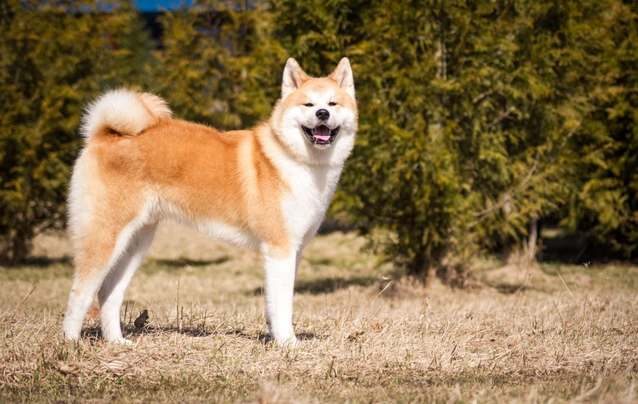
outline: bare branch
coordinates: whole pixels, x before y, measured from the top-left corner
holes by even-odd
[[[514,111],[516,110],[516,107],[512,106],[505,112],[495,119],[489,124],[488,123],[488,128],[490,128],[494,126],[499,123],[508,116]]]

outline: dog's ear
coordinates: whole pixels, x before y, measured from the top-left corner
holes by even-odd
[[[347,57],[342,58],[334,72],[329,76],[332,80],[336,81],[343,90],[354,99],[355,97],[355,92],[353,75],[351,66]]]
[[[293,58],[288,58],[283,74],[281,99],[284,100],[289,95],[301,86],[304,82],[308,80],[309,78],[299,65]]]

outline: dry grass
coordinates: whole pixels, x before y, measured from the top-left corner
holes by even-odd
[[[425,289],[406,280],[393,280],[389,267],[376,265],[375,257],[358,251],[363,241],[351,234],[336,233],[313,240],[302,261],[295,300],[295,321],[300,343],[297,349],[275,349],[267,339],[261,290],[262,281],[259,256],[216,244],[183,228],[163,227],[147,261],[132,282],[122,314],[125,330],[136,344],[131,347],[106,345],[97,337],[97,321],[87,318],[85,339],[77,345],[62,341],[60,328],[72,271],[66,255],[69,245],[57,237],[41,237],[36,252],[48,256],[21,268],[0,268],[0,402],[345,402],[638,402],[638,300],[636,294],[638,268],[626,266],[597,267],[545,265],[532,269],[528,281],[525,270],[515,265],[502,267],[496,263],[478,263],[474,275],[482,286],[469,290],[454,290],[435,282]],[[136,329],[132,323],[143,308],[150,312],[150,321],[144,329]],[[177,314],[178,281],[180,310]]]

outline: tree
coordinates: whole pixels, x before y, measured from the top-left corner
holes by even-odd
[[[597,67],[597,74],[606,74],[609,78],[607,85],[599,90],[600,95],[597,100],[594,113],[583,125],[586,135],[575,145],[578,149],[586,151],[575,166],[573,182],[574,187],[565,209],[561,213],[561,224],[576,232],[584,232],[589,241],[604,247],[610,256],[617,256],[624,259],[638,257],[638,124],[638,70],[638,7],[635,3],[618,1],[608,4],[597,25],[590,28],[595,31],[604,30],[603,47],[600,51],[600,60]]]
[[[537,220],[555,215],[572,193],[579,164],[593,153],[577,147],[592,135],[585,128],[598,103],[606,98],[613,80],[603,55],[612,46],[608,31],[614,22],[607,11],[615,2],[591,2],[583,0],[545,3],[501,1],[487,3],[426,1],[369,2],[353,17],[349,11],[358,9],[358,1],[335,1],[332,7],[317,12],[311,5],[281,1],[275,2],[274,10],[285,24],[278,34],[296,57],[313,66],[347,54],[353,59],[360,110],[360,137],[346,170],[333,212],[355,224],[387,258],[421,278],[432,269],[467,263],[471,254],[512,249],[535,230]]]
[[[290,56],[296,58],[308,74],[315,76],[322,76],[331,72],[343,56],[353,57],[350,46],[361,40],[363,33],[363,25],[367,15],[372,8],[370,2],[363,0],[314,0],[301,2],[292,0],[270,0],[270,4],[273,16],[273,35]]]
[[[64,224],[65,199],[71,168],[80,146],[77,131],[82,108],[106,86],[118,86],[129,73],[117,76],[128,63],[119,64],[123,51],[114,52],[108,34],[120,30],[125,23],[133,18],[134,14],[118,15],[117,10],[97,9],[91,1],[70,1],[8,0],[0,3],[0,91],[0,228],[0,262],[16,262],[26,258],[33,236],[49,228],[61,228]]]
[[[597,103],[604,98],[612,77],[601,55],[610,45],[607,30],[612,22],[604,11],[611,5],[600,2],[570,1],[551,3],[503,3],[493,16],[495,26],[501,25],[506,29],[496,35],[502,38],[503,51],[498,50],[487,60],[492,67],[501,62],[495,88],[469,92],[488,107],[497,106],[498,115],[490,117],[479,127],[480,140],[468,142],[473,146],[485,147],[482,155],[465,154],[462,158],[465,162],[478,161],[475,194],[478,198],[478,204],[471,208],[476,218],[471,224],[481,246],[489,250],[512,247],[528,234],[527,224],[541,218],[554,216],[573,192],[574,182],[572,175],[577,171],[578,162],[588,158],[593,150],[578,147],[590,137],[586,128]],[[468,107],[461,105],[454,115],[466,114]],[[473,183],[472,175],[464,175],[468,182]],[[466,126],[462,132],[471,134],[471,128]],[[494,142],[502,146],[495,148],[486,142]],[[481,168],[480,161],[489,163]]]
[[[549,220],[580,232],[626,257],[636,257],[638,246],[637,110],[638,10],[635,4],[618,0],[573,0],[542,2],[503,0],[488,2],[425,0],[372,1],[354,0],[271,1],[199,0],[190,7],[162,15],[163,36],[155,47],[129,0],[104,5],[100,10],[86,1],[8,0],[0,4],[0,94],[0,261],[16,261],[26,256],[32,236],[44,229],[63,226],[64,200],[70,169],[80,145],[76,131],[83,106],[106,89],[124,85],[158,93],[168,100],[176,116],[228,130],[250,126],[267,117],[279,93],[282,66],[288,56],[296,57],[308,73],[317,76],[330,72],[342,56],[348,56],[354,69],[360,117],[358,144],[346,168],[330,214],[358,228],[383,257],[422,279],[434,270],[445,276],[463,269],[474,254],[506,251],[519,247],[528,236],[532,247],[538,221]]]
[[[162,15],[161,21],[165,32],[163,36],[163,50],[156,53],[159,60],[157,92],[166,95],[172,108],[178,117],[208,124],[221,129],[237,129],[252,125],[267,117],[277,96],[279,76],[272,73],[281,71],[285,60],[285,55],[277,43],[270,38],[270,16],[262,2],[224,1],[211,0],[198,3],[193,7]]]

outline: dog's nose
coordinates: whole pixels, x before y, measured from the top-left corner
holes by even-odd
[[[316,117],[320,119],[321,120],[327,120],[330,116],[330,114],[328,110],[324,109],[321,109],[316,112]]]

